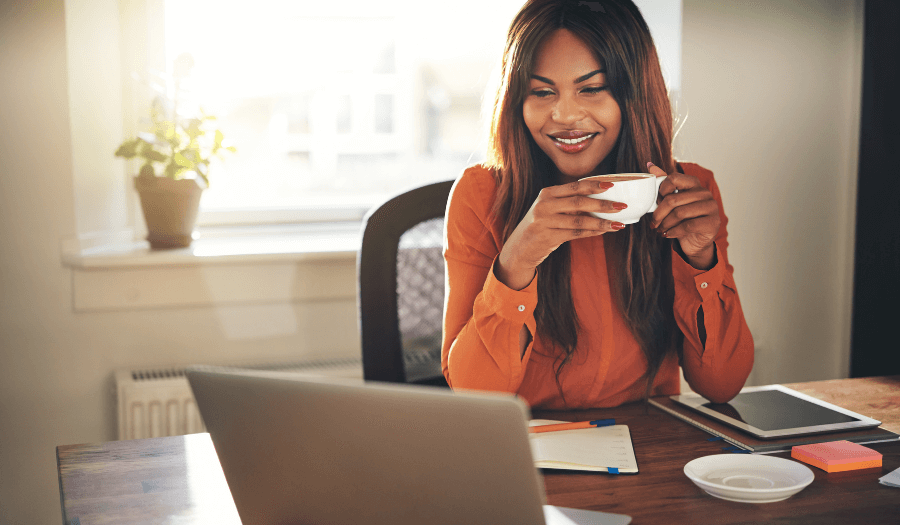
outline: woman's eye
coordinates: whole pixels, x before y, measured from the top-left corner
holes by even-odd
[[[545,90],[533,90],[531,94],[534,96],[541,98],[544,98],[552,95],[553,93],[552,91],[544,89]]]
[[[607,89],[607,86],[600,86],[598,87],[588,87],[582,90],[583,93],[591,94],[595,94],[603,91]]]

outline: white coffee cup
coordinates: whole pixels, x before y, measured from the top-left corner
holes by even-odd
[[[591,180],[612,182],[613,186],[604,193],[589,195],[589,197],[602,200],[625,203],[628,208],[614,213],[602,213],[590,212],[593,216],[626,224],[637,223],[644,214],[657,210],[657,198],[660,185],[666,176],[657,177],[651,174],[643,173],[622,173],[587,177],[580,180]]]

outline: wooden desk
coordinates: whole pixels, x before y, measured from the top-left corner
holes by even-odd
[[[694,458],[722,452],[723,443],[707,441],[709,435],[654,408],[638,403],[615,408],[580,412],[539,412],[536,417],[575,420],[613,417],[630,427],[641,474],[613,476],[605,474],[544,470],[544,482],[549,504],[629,514],[636,524],[674,524],[813,523],[818,524],[881,523],[900,524],[900,489],[883,486],[876,479],[900,466],[900,442],[867,445],[883,454],[883,468],[831,475],[813,467],[816,479],[810,486],[786,501],[766,504],[746,504],[730,502],[711,497],[692,484],[683,473],[683,466]],[[240,521],[208,434],[196,434],[185,436],[57,447],[57,454],[64,525],[192,523],[240,524]],[[900,431],[900,376],[787,384],[791,388],[881,420],[889,430]]]

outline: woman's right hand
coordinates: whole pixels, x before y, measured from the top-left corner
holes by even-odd
[[[593,194],[600,194],[612,187],[613,183],[594,180],[581,180],[561,185],[544,188],[525,216],[512,233],[500,252],[495,275],[500,281],[511,289],[520,290],[528,286],[534,277],[537,267],[552,252],[565,242],[578,238],[601,235],[607,232],[622,230],[625,225],[619,222],[594,217],[588,212],[612,213],[625,209],[626,204],[586,197]]]

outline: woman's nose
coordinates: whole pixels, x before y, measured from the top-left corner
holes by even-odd
[[[553,120],[561,124],[572,124],[580,120],[584,117],[585,111],[575,98],[570,96],[560,96],[555,105],[551,116]]]

